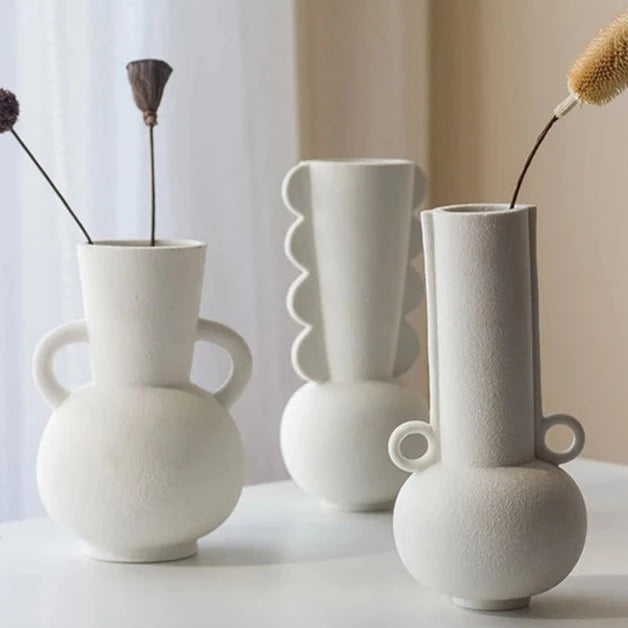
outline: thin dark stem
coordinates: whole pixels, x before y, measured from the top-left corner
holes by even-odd
[[[527,158],[517,182],[510,204],[510,209],[513,209],[516,203],[520,189],[526,174],[535,155],[540,146],[554,124],[558,119],[558,117],[554,115],[546,125],[537,138],[536,142],[533,147]]]
[[[11,132],[15,138],[30,158],[52,188],[86,238],[89,244],[93,244],[93,241],[85,228],[66,200],[43,168],[28,148],[14,129],[11,129]]]
[[[151,246],[155,246],[155,231],[156,209],[155,180],[154,142],[153,131],[154,127],[155,126],[149,125],[150,151],[151,184]]]

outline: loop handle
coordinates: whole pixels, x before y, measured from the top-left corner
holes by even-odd
[[[63,346],[78,342],[88,342],[88,334],[85,320],[74,320],[66,323],[48,332],[41,340],[35,350],[32,366],[35,383],[41,395],[52,409],[56,408],[71,394],[57,380],[53,367],[54,356]]]
[[[558,465],[571,461],[580,454],[584,446],[585,440],[585,433],[583,428],[579,421],[570,415],[562,414],[554,414],[542,419],[540,429],[537,438],[536,453],[536,457],[542,460]],[[566,450],[557,452],[550,449],[546,443],[546,437],[549,430],[556,425],[562,425],[567,427],[571,430],[573,438],[570,447]]]
[[[252,370],[252,356],[248,346],[241,336],[227,326],[217,322],[201,318],[198,322],[197,335],[197,340],[211,343],[221,347],[231,358],[231,369],[225,381],[219,389],[213,394],[219,403],[229,409],[240,396],[250,378]]]
[[[403,423],[396,428],[391,434],[388,445],[388,449],[389,455],[394,464],[402,470],[411,473],[421,471],[436,462],[437,442],[435,434],[429,423],[415,420]],[[425,453],[418,458],[409,458],[402,454],[400,448],[404,439],[411,434],[420,434],[427,440],[427,449]]]

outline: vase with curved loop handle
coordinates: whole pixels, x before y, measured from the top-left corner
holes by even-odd
[[[142,242],[111,241],[77,247],[86,319],[69,322],[49,332],[39,343],[33,361],[34,378],[41,394],[54,411],[45,429],[38,452],[37,475],[40,497],[52,518],[82,540],[85,553],[94,558],[122,562],[150,562],[179,559],[196,553],[196,540],[220,525],[235,507],[243,485],[244,454],[240,435],[228,411],[249,380],[252,362],[249,348],[239,334],[216,322],[198,318],[206,244],[193,241],[162,241],[151,247]],[[195,342],[212,342],[228,352],[233,365],[224,385],[213,394],[189,382]],[[63,388],[53,372],[53,357],[60,348],[75,341],[89,344],[93,380],[71,393]]]
[[[298,486],[328,505],[347,510],[389,509],[406,475],[390,463],[385,448],[392,429],[409,418],[426,418],[426,405],[419,395],[401,385],[397,379],[412,366],[418,355],[418,339],[404,317],[418,306],[421,296],[421,280],[409,264],[419,253],[420,229],[413,215],[424,197],[425,179],[419,168],[409,160],[355,160],[303,161],[286,175],[283,186],[283,202],[298,217],[286,235],[286,255],[302,273],[290,287],[287,301],[290,315],[304,327],[291,348],[294,369],[307,383],[295,392],[284,410],[281,427],[281,446],[285,464]]]
[[[430,384],[430,424],[413,421],[397,427],[389,442],[389,455],[399,468],[412,474],[400,491],[394,509],[393,522],[395,542],[403,564],[419,582],[451,597],[459,606],[484,610],[506,610],[527,606],[531,596],[552,588],[568,575],[581,555],[586,533],[586,507],[577,485],[558,465],[577,457],[584,445],[584,432],[577,420],[564,414],[543,417],[541,402],[535,224],[534,206],[466,205],[433,209],[422,214],[428,318],[428,349]],[[560,423],[572,431],[573,440],[567,451],[555,452],[546,443],[547,430]],[[404,439],[415,432],[424,436],[429,444],[426,453],[419,459],[407,458],[400,449]]]

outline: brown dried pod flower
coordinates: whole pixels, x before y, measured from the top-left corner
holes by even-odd
[[[172,71],[171,67],[164,61],[153,59],[145,59],[131,62],[127,64],[127,74],[132,90],[134,101],[143,114],[145,124],[149,127],[151,190],[151,236],[150,240],[151,246],[155,246],[155,232],[156,210],[154,134],[154,127],[157,123],[157,112],[163,93],[166,84]]]
[[[11,130],[19,117],[19,104],[14,94],[8,90],[0,88],[0,134]]]
[[[127,64],[127,73],[135,103],[144,115],[144,122],[149,126],[157,125],[157,111],[163,94],[164,88],[172,71],[171,67],[164,61],[153,59],[146,59],[131,62]]]

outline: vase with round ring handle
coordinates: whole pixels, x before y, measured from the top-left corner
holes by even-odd
[[[252,361],[249,348],[241,337],[225,325],[198,317],[200,303],[206,244],[194,241],[158,241],[154,248],[141,241],[113,241],[78,245],[78,258],[86,318],[64,324],[48,333],[36,348],[33,364],[35,382],[53,412],[41,439],[37,462],[37,477],[40,496],[50,516],[82,541],[84,552],[93,558],[121,562],[152,562],[178,559],[195,554],[197,540],[221,524],[236,506],[243,483],[244,454],[240,435],[228,411],[241,393],[250,377]],[[197,341],[213,343],[225,350],[233,361],[230,375],[218,391],[211,393],[189,382],[194,346]],[[93,380],[71,393],[62,387],[53,371],[53,357],[64,345],[86,341],[90,352]]]
[[[307,382],[292,395],[284,410],[281,426],[281,447],[286,467],[297,485],[326,505],[345,510],[362,511],[390,508],[406,474],[394,466],[387,456],[387,441],[393,429],[408,418],[425,419],[428,411],[420,395],[401,384],[399,379],[414,363],[419,352],[416,335],[404,317],[418,306],[421,296],[421,280],[409,263],[419,254],[420,230],[414,215],[424,196],[426,178],[412,161],[389,159],[303,161],[286,175],[283,186],[284,203],[297,217],[286,237],[286,255],[302,273],[290,287],[287,300],[290,315],[304,327],[292,346],[292,363],[297,373]]]
[[[389,452],[397,467],[412,474],[401,489],[394,508],[393,525],[396,546],[404,566],[421,583],[450,597],[459,606],[483,610],[508,610],[527,606],[531,597],[555,586],[569,574],[580,557],[586,534],[586,508],[577,484],[558,466],[578,456],[584,444],[584,431],[576,419],[563,413],[544,417],[541,403],[535,225],[534,206],[464,205],[433,209],[422,214],[428,318],[428,351],[430,382],[430,425],[414,420],[399,426],[390,437]],[[548,429],[560,424],[570,429],[574,438],[568,449],[557,453],[546,444]],[[418,459],[407,458],[400,449],[403,439],[414,433],[423,435],[429,444],[426,453]]]

